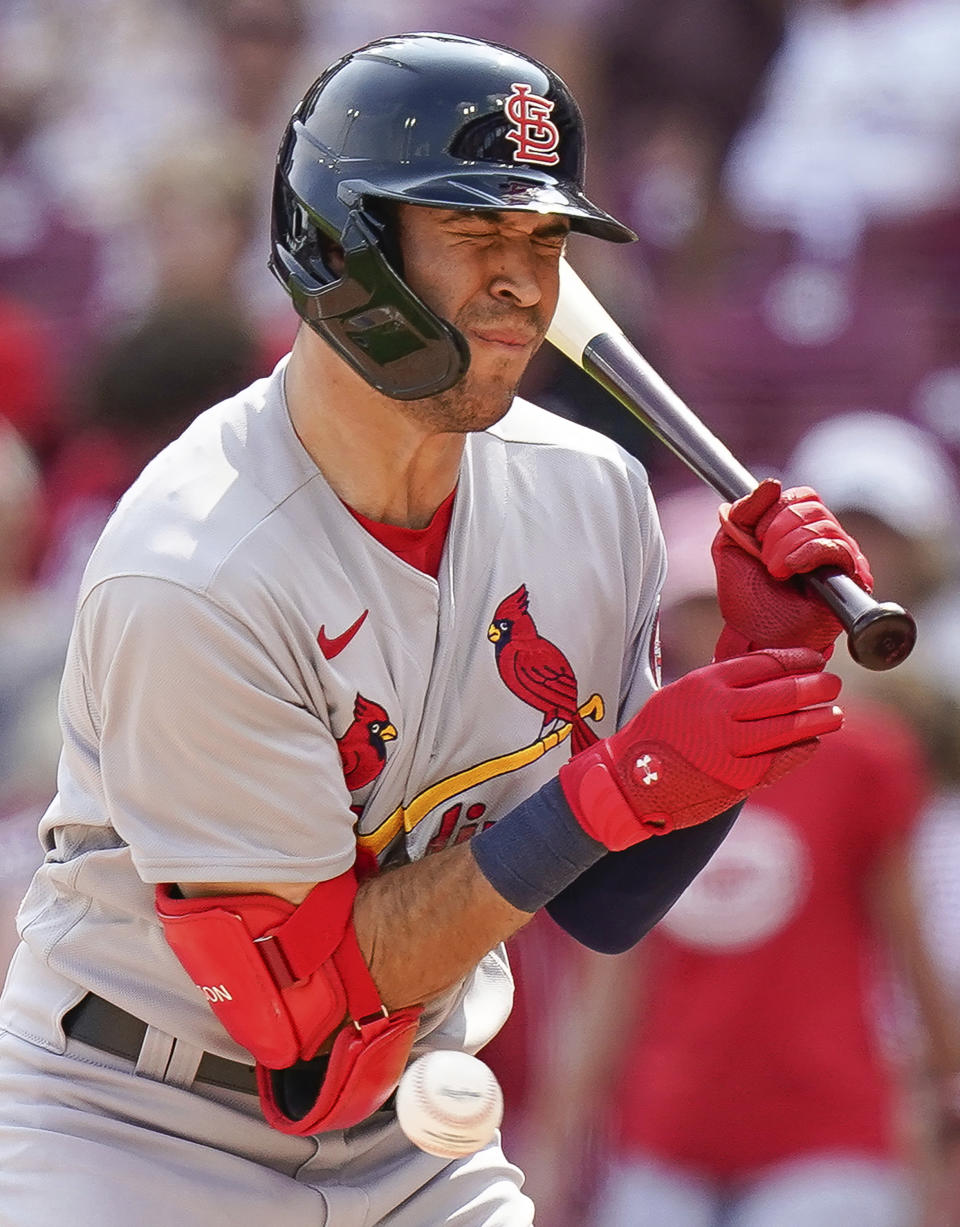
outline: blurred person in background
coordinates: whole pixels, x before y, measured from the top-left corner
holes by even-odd
[[[60,743],[55,701],[72,615],[35,582],[35,569],[43,522],[43,493],[39,469],[29,448],[15,430],[0,415],[0,812],[35,796],[45,796],[54,781]]]
[[[655,278],[678,273],[698,256],[730,146],[756,106],[758,89],[784,38],[786,0],[681,0],[668,6],[649,0],[639,3],[609,4],[595,59],[596,105],[603,110],[605,139],[600,146],[606,171],[617,184]]]
[[[191,151],[219,143],[222,166],[211,178],[223,180],[240,144],[243,172],[249,165],[254,185],[252,232],[262,233],[269,217],[269,185],[276,153],[276,133],[297,100],[303,73],[300,57],[313,62],[302,0],[21,0],[0,10],[0,43],[43,47],[49,63],[39,102],[30,113],[30,129],[24,155],[45,179],[47,191],[35,199],[60,201],[71,224],[93,235],[98,257],[89,310],[97,326],[116,329],[128,316],[142,314],[149,300],[155,270],[149,260],[141,261],[144,187],[173,148],[189,159]],[[240,284],[245,310],[269,324],[280,315],[284,303],[265,265],[261,250],[252,237],[231,280]],[[35,278],[36,290],[52,303],[63,291]],[[198,215],[208,210],[208,200],[197,198]],[[219,243],[214,230],[207,241]]]
[[[824,1227],[845,1221],[852,1227],[956,1227],[931,1171],[918,1171],[905,1051],[892,1045],[887,968],[895,966],[915,1003],[923,1047],[910,1057],[944,1080],[960,1071],[960,1034],[941,982],[928,956],[911,884],[910,844],[930,787],[922,749],[912,729],[890,709],[862,703],[849,709],[844,728],[810,766],[751,797],[729,837],[670,912],[636,950],[619,956],[588,955],[565,965],[552,944],[559,985],[544,997],[565,1014],[545,1031],[537,1013],[525,1049],[534,1054],[522,1151],[530,1188],[550,1223],[600,1222],[617,1227]],[[709,548],[716,525],[715,497],[699,488],[663,500],[662,520],[672,559],[663,595],[664,676],[674,677],[706,663],[721,620],[710,582]],[[595,1202],[583,1210],[583,1190],[599,1186]]]
[[[49,171],[35,155],[33,141],[49,118],[51,91],[56,77],[56,52],[53,40],[41,31],[19,24],[0,6],[0,414],[17,428],[29,445],[41,455],[54,444],[59,428],[59,397],[66,368],[82,352],[92,329],[93,302],[101,252],[94,234],[76,221]]]
[[[254,239],[257,220],[253,177],[248,147],[238,131],[228,130],[207,139],[175,144],[161,152],[144,174],[138,194],[142,205],[140,225],[143,237],[143,260],[148,273],[145,297],[148,305],[176,302],[215,304],[240,301],[237,266],[247,245]]]
[[[869,404],[894,414],[923,420],[960,445],[960,329],[960,82],[954,67],[960,48],[960,9],[953,0],[795,0],[781,8],[782,37],[725,150],[725,158],[682,265],[671,261],[670,276],[657,281],[648,324],[648,348],[666,377],[703,415],[748,466],[772,455],[784,455],[816,421]],[[650,192],[656,181],[638,177],[638,193]]]
[[[52,464],[47,483],[48,516],[46,546],[40,568],[42,581],[72,609],[82,569],[117,500],[147,463],[188,426],[200,411],[238,391],[259,369],[260,354],[246,320],[229,306],[183,300],[159,304],[130,332],[109,337],[92,361],[87,378],[88,396],[77,427]]]
[[[70,611],[63,609],[34,583],[35,553],[39,543],[43,512],[40,471],[28,446],[13,427],[0,415],[0,850],[0,980],[17,941],[14,919],[17,906],[42,856],[36,827],[55,779],[60,737],[56,711],[56,697],[71,621]]]
[[[953,646],[960,623],[960,544],[956,535],[960,517],[960,478],[951,457],[935,435],[914,422],[873,410],[863,410],[822,421],[803,436],[785,464],[787,479],[810,483],[842,509],[852,526],[851,532],[870,556],[878,591],[891,593],[914,614],[918,624],[918,642],[913,654],[894,671],[875,673],[855,667],[842,651],[832,659],[852,693],[896,706],[913,725],[925,747],[930,768],[938,778],[951,779],[960,760],[955,697],[960,691],[960,656]]]
[[[224,102],[224,109],[232,116],[239,128],[255,139],[265,134],[274,138],[278,106],[286,94],[297,71],[307,26],[304,0],[200,0],[199,13],[208,22],[213,36],[217,65],[215,76],[217,90]]]
[[[308,39],[307,0],[200,0],[195,8],[210,49],[210,64],[207,80],[207,114],[194,135],[196,144],[213,150],[223,164],[233,160],[244,175],[242,216],[246,224],[245,244],[229,280],[237,286],[244,310],[256,327],[271,335],[270,365],[286,352],[293,339],[285,297],[265,266],[261,236],[270,227],[270,186],[276,155],[276,137],[299,98],[301,84],[317,61],[318,47]],[[242,159],[231,154],[234,145],[243,147]],[[215,150],[225,136],[226,148]]]
[[[804,435],[787,464],[787,474],[810,482],[841,506],[853,534],[869,554],[879,590],[893,592],[918,618],[918,642],[912,656],[894,672],[874,674],[850,667],[838,652],[832,663],[849,683],[848,692],[896,706],[919,737],[934,786],[911,845],[913,868],[926,943],[955,1013],[960,1017],[960,658],[960,547],[956,535],[960,516],[960,481],[950,455],[935,435],[917,424],[892,416],[864,410],[823,422]],[[934,1222],[952,1222],[947,1207],[960,1207],[960,1087],[952,1071],[914,1065],[920,1131],[917,1140],[936,1206]],[[910,1030],[909,1005],[900,1024]]]
[[[933,624],[916,648],[924,701],[912,707],[934,769],[936,789],[918,828],[913,849],[913,869],[922,906],[921,916],[927,944],[955,1011],[960,1016],[960,798],[960,637],[957,632],[958,618]],[[932,1194],[931,1223],[950,1222],[951,1212],[956,1218],[960,1195],[960,1078],[931,1071],[931,1075],[917,1080],[916,1094],[925,1128],[918,1140]]]
[[[789,478],[801,478],[845,510],[854,526],[852,532],[870,554],[878,591],[896,592],[898,600],[912,611],[920,624],[917,655],[910,657],[903,668],[884,673],[848,669],[852,683],[885,693],[891,686],[899,687],[915,673],[923,644],[933,625],[946,620],[955,624],[960,607],[960,545],[956,532],[960,519],[960,483],[955,465],[946,450],[929,430],[895,415],[868,409],[829,418],[805,433],[786,461],[785,470]]]
[[[906,217],[955,203],[960,195],[960,167],[955,158],[960,135],[960,83],[953,68],[960,45],[960,25],[954,0],[795,0],[787,6],[786,36],[766,81],[762,105],[740,135],[727,168],[727,188],[739,211],[760,229],[788,228],[808,255],[829,260],[848,258],[873,222]]]
[[[140,292],[137,302],[130,300],[115,328],[126,333],[158,312],[168,316],[180,310],[199,317],[208,309],[213,319],[223,319],[225,308],[242,321],[258,350],[257,369],[271,369],[291,345],[294,334],[285,302],[280,315],[264,309],[258,293],[251,288],[250,252],[255,248],[259,263],[254,279],[266,273],[260,241],[265,223],[261,215],[265,202],[257,174],[257,158],[242,130],[229,127],[216,133],[206,133],[163,149],[145,171],[138,189],[137,221],[131,230],[131,257],[139,269]]]
[[[194,92],[185,84],[195,60],[189,25],[177,0],[163,6],[156,0],[21,0],[0,4],[0,192],[4,225],[0,229],[0,284],[6,293],[32,305],[45,319],[48,362],[60,361],[65,381],[85,360],[115,293],[114,269],[118,269],[117,284],[137,283],[137,267],[124,261],[124,231],[138,173],[169,134],[180,126]]]

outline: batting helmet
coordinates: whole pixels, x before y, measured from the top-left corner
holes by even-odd
[[[444,34],[409,34],[374,41],[336,62],[311,86],[293,114],[281,144],[274,187],[271,268],[291,296],[298,314],[374,388],[395,399],[412,400],[441,392],[460,379],[470,363],[467,342],[457,329],[431,311],[404,281],[401,258],[385,200],[452,209],[559,213],[570,217],[571,228],[613,241],[631,241],[635,235],[583,195],[585,136],[581,112],[563,81],[544,65],[507,47]]]

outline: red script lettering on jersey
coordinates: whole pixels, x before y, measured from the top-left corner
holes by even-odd
[[[334,658],[346,648],[365,620],[369,611],[365,609],[355,622],[339,635],[329,638],[325,633],[325,627],[321,626],[317,638],[317,642],[324,657],[329,660]]]

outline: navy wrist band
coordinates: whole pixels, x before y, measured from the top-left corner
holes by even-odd
[[[497,892],[517,909],[529,912],[537,911],[608,853],[606,847],[586,834],[573,815],[557,780],[553,779],[497,822],[471,840],[471,849],[481,871]]]

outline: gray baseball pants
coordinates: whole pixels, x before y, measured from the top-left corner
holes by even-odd
[[[474,1155],[451,1162],[422,1153],[404,1138],[392,1111],[381,1111],[354,1129],[302,1139],[281,1134],[264,1123],[256,1096],[191,1082],[171,1056],[171,1038],[149,1027],[137,1064],[64,1036],[57,1015],[44,1008],[29,977],[12,974],[0,1002],[0,1227],[221,1227],[531,1227],[533,1204],[520,1190],[522,1174],[505,1159],[498,1140]]]

